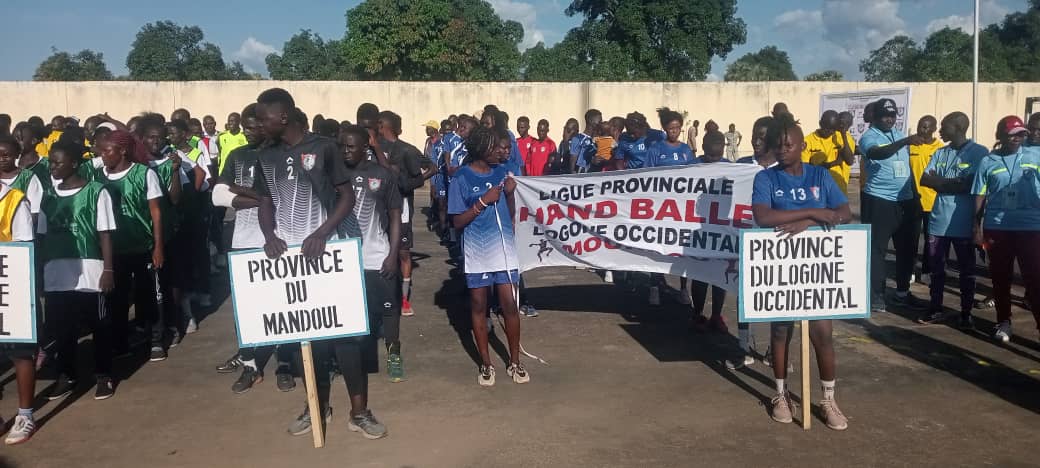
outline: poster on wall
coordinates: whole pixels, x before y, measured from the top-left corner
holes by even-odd
[[[909,109],[911,102],[911,87],[903,88],[871,90],[837,93],[825,93],[820,95],[820,115],[827,110],[833,110],[840,113],[847,111],[853,115],[853,124],[849,131],[857,142],[870,125],[863,121],[864,108],[868,104],[883,98],[892,99],[896,104],[898,111],[897,120],[894,128],[898,129],[905,134],[909,134]],[[859,167],[858,162],[850,169],[853,174],[859,174]]]

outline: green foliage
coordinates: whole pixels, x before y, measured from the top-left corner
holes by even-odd
[[[37,68],[33,76],[33,80],[38,81],[101,81],[112,80],[113,76],[104,62],[102,53],[89,50],[82,50],[74,55],[52,48],[52,55],[45,59]]]
[[[774,46],[767,46],[756,52],[746,54],[728,66],[724,77],[725,81],[796,81],[797,77],[794,72],[788,54]]]
[[[360,79],[395,80],[494,81],[511,81],[518,78],[521,60],[518,46],[523,36],[523,27],[515,21],[501,21],[488,2],[481,0],[368,0],[347,12],[347,32],[341,46],[342,54],[350,70]]]
[[[840,71],[834,70],[826,70],[817,72],[806,75],[803,79],[803,81],[824,81],[828,82],[839,81],[844,81],[844,76]]]
[[[278,80],[345,80],[354,78],[345,62],[340,41],[324,41],[321,36],[308,30],[302,30],[286,42],[281,55],[273,53],[267,56],[266,62],[271,79]]]
[[[551,48],[525,54],[525,79],[531,81],[611,81],[634,80],[673,81],[704,80],[710,70],[710,63],[713,57],[725,58],[732,48],[746,41],[746,25],[736,14],[736,0],[573,0],[566,10],[567,15],[580,15],[584,17],[583,23],[570,31],[560,43]]]
[[[917,76],[915,68],[919,59],[920,52],[915,41],[904,35],[900,35],[888,40],[880,47],[872,51],[867,58],[860,62],[860,70],[864,73],[866,81],[896,82],[905,81],[916,81]]]
[[[147,24],[137,34],[126,61],[130,79],[145,81],[184,81],[250,79],[239,64],[226,65],[219,48],[212,43],[203,42],[204,36],[202,30],[196,26],[180,26],[170,21],[161,21]]]

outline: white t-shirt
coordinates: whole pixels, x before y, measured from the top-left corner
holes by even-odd
[[[201,152],[196,162],[187,157],[187,153],[179,150],[177,151],[182,160],[182,172],[184,172],[193,185],[194,181],[193,167],[200,166],[205,175],[205,177],[200,192],[208,191],[210,187],[209,181],[212,177],[209,167],[211,163],[209,156],[205,152]]]
[[[38,177],[34,174],[33,174],[25,191],[25,197],[29,204],[30,212],[34,215],[39,213],[39,209],[43,194],[43,189]],[[1,182],[9,187],[15,178],[0,178],[0,182]]]
[[[30,242],[34,240],[32,215],[30,206],[27,200],[23,199],[19,205],[15,210],[12,222],[12,240],[18,242]],[[11,189],[8,185],[0,183],[0,199],[6,196]]]
[[[68,258],[51,260],[44,265],[44,290],[48,292],[67,291],[94,292],[100,292],[100,278],[103,273],[104,265],[103,260],[93,259],[77,259]],[[99,193],[97,204],[96,230],[100,232],[116,230],[116,221],[112,206],[112,200],[106,189]],[[37,232],[42,235],[47,234],[47,221],[46,214],[41,212],[38,218]],[[58,196],[63,197],[73,196],[83,189],[62,190],[55,186],[54,190]]]
[[[163,197],[163,189],[157,173],[153,170],[149,169],[146,176],[146,182],[147,186],[146,191],[146,196],[148,200],[150,200]],[[107,167],[103,169],[105,176],[110,180],[119,180],[126,176],[133,167],[133,164],[125,170],[117,173],[110,173]],[[184,181],[182,173],[182,181]]]

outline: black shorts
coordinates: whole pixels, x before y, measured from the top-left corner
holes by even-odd
[[[37,348],[37,344],[33,343],[5,343],[0,345],[0,357],[5,357],[12,360],[34,360],[36,355]]]
[[[400,249],[405,250],[409,250],[413,247],[414,243],[413,238],[414,235],[412,227],[412,223],[402,223],[401,228],[401,234]]]

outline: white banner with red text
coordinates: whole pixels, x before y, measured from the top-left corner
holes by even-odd
[[[733,291],[738,289],[740,229],[754,227],[751,205],[753,179],[761,167],[749,164],[715,163],[679,167],[538,177],[517,177],[515,225],[517,250],[521,271],[547,266],[581,266],[606,270],[662,273],[695,279]]]

